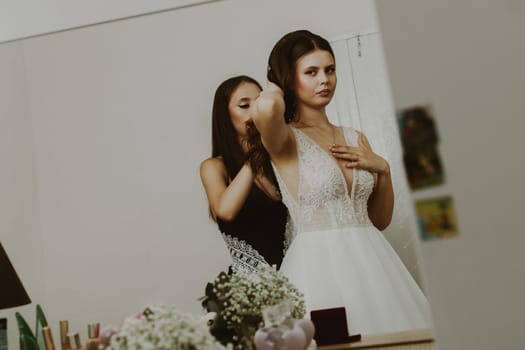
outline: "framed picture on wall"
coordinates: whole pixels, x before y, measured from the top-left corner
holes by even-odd
[[[415,190],[444,183],[444,176],[443,169],[437,147],[439,139],[434,120],[430,106],[416,106],[398,111],[397,118],[403,149],[403,159],[409,184],[412,190]]]
[[[428,240],[453,237],[458,235],[457,220],[453,204],[452,196],[444,196],[428,199],[420,200],[416,201],[415,205],[418,218],[418,223],[420,230],[420,235],[423,240]]]

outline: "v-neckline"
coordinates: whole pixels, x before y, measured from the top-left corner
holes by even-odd
[[[300,132],[305,138],[308,142],[312,144],[321,152],[332,161],[337,168],[339,175],[343,181],[344,189],[345,189],[345,193],[351,201],[352,199],[353,192],[348,191],[348,184],[344,174],[336,159],[326,151],[322,147],[303,131],[301,129],[290,126],[291,128],[296,130]],[[352,181],[351,185],[353,191],[354,185],[356,174],[355,169],[352,169]],[[341,130],[343,133],[343,137],[345,141],[346,145],[348,145],[348,141],[345,134],[345,130]],[[297,189],[299,192],[299,187]],[[300,175],[299,178],[300,180]]]
[[[352,169],[351,191],[348,190],[348,184],[345,177],[343,172],[336,159],[326,151],[314,140],[304,132],[298,128],[291,126],[290,127],[298,131],[312,144],[317,147],[319,151],[326,155],[334,164],[337,168],[340,176],[342,179],[344,185],[345,193],[348,196],[349,200],[352,200],[354,186],[355,176],[356,178],[356,173],[355,169]],[[345,133],[343,129],[341,129],[343,136],[344,141],[345,139],[345,144],[348,145],[348,141],[346,137]],[[298,193],[300,189],[298,185]],[[300,174],[299,177],[300,180]]]

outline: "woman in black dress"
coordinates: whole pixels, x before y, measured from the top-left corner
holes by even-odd
[[[252,111],[252,103],[259,95],[262,89],[258,82],[248,76],[238,76],[229,79],[220,84],[215,93],[212,114],[212,156],[201,163],[200,171],[201,179],[207,195],[211,216],[217,223],[232,257],[232,269],[253,271],[262,265],[275,265],[279,267],[283,257],[286,226],[288,212],[281,199],[269,158],[263,147],[250,147],[260,142],[260,136],[250,119]]]

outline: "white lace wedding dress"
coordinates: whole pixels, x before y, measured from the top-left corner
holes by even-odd
[[[299,181],[297,199],[292,196],[274,164],[274,169],[282,194],[282,199],[289,210],[293,234],[288,237],[289,245],[280,270],[304,293],[308,312],[312,310],[342,306],[346,307],[349,334],[374,334],[432,327],[430,309],[426,298],[396,253],[380,231],[373,226],[367,215],[367,201],[373,189],[373,175],[367,171],[354,169],[351,189],[347,184],[337,161],[304,133],[298,129],[292,128],[297,144]],[[343,131],[347,144],[356,146],[358,133],[354,129],[346,127]]]

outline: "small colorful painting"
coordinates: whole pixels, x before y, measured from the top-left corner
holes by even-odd
[[[412,190],[415,190],[444,183],[444,178],[443,169],[437,148],[439,139],[434,120],[430,106],[416,106],[398,111],[397,118],[403,150],[403,158],[409,184]]]
[[[434,198],[416,201],[415,205],[417,214],[421,237],[424,240],[429,240],[445,238],[450,238],[458,235],[458,230],[457,219],[453,204],[452,197],[448,196]]]

